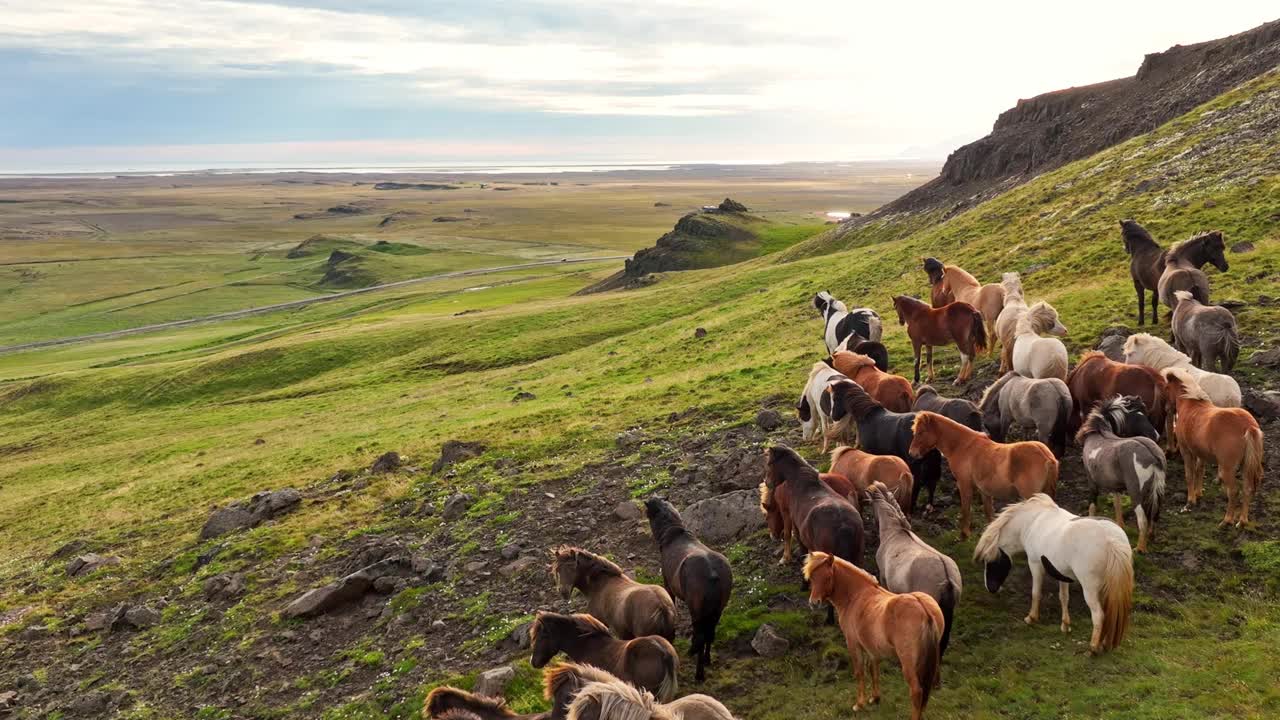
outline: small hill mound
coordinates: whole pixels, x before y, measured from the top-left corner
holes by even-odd
[[[297,259],[321,255],[340,249],[351,251],[359,249],[361,245],[351,240],[338,236],[322,234],[317,234],[309,237],[287,251],[285,258],[290,259]]]

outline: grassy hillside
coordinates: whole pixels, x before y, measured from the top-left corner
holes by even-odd
[[[519,541],[533,557],[555,542],[588,543],[652,580],[658,569],[644,529],[609,512],[619,500],[660,490],[682,503],[717,491],[717,477],[764,442],[796,440],[793,426],[767,436],[750,425],[762,402],[785,408],[823,347],[808,298],[818,289],[889,313],[888,294],[926,290],[918,257],[935,254],[990,281],[1006,270],[1022,271],[1029,298],[1047,298],[1060,309],[1074,350],[1089,348],[1106,326],[1132,323],[1135,307],[1116,219],[1135,216],[1165,244],[1210,227],[1257,249],[1230,256],[1231,272],[1209,271],[1215,299],[1241,299],[1242,377],[1257,387],[1277,381],[1248,364],[1250,354],[1280,342],[1280,309],[1272,300],[1280,273],[1280,73],[1271,73],[1145,136],[1055,171],[976,209],[893,240],[833,234],[802,243],[790,263],[771,256],[728,267],[677,275],[648,289],[568,298],[560,281],[503,286],[443,297],[405,297],[385,307],[255,336],[251,341],[72,370],[67,349],[29,353],[2,366],[10,380],[0,390],[0,617],[5,620],[0,687],[19,686],[30,704],[18,717],[49,715],[84,693],[103,693],[122,717],[411,717],[426,688],[441,681],[461,682],[505,656],[500,641],[536,608],[563,608],[539,563],[510,578],[497,572],[500,548]],[[967,587],[931,717],[1273,717],[1280,713],[1277,512],[1273,461],[1250,530],[1217,530],[1222,492],[1210,481],[1207,507],[1186,515],[1170,512],[1152,554],[1136,560],[1139,589],[1132,633],[1118,652],[1094,660],[1084,655],[1089,623],[1077,592],[1074,635],[1059,635],[1050,598],[1040,627],[1025,628],[1027,572],[1019,567],[1000,596],[987,595],[954,526],[957,513],[944,480],[940,515],[920,522],[920,533],[959,560]],[[725,548],[739,578],[707,689],[747,719],[846,717],[853,690],[839,635],[806,609],[795,568],[777,568],[774,544],[760,533]],[[395,540],[446,567],[444,580],[403,590],[384,604],[306,622],[280,619],[279,610],[301,591],[339,575],[358,547]],[[211,505],[286,485],[305,490],[302,510],[244,533],[201,544],[196,537]],[[423,471],[347,477],[385,450],[398,450],[415,468],[428,466],[445,439],[484,441],[488,451],[441,477]],[[127,598],[163,607],[161,624],[139,632],[80,633],[86,614]],[[85,578],[69,579],[49,553],[74,538],[123,562]],[[790,655],[766,662],[745,645],[765,620],[780,625],[793,641]],[[201,583],[225,571],[246,573],[246,594],[232,601],[206,601]],[[885,665],[885,702],[872,716],[900,718],[906,707],[901,677]],[[1079,456],[1067,457],[1062,502],[1081,510]],[[538,706],[532,670],[521,664],[512,699],[519,709]],[[905,337],[889,315],[885,338],[900,373],[910,369]],[[461,490],[475,499],[462,518],[446,521],[438,511],[444,498]],[[1174,462],[1169,505],[1181,504],[1181,467]],[[953,378],[957,357],[944,350],[940,372]],[[618,437],[625,429],[646,440],[640,445]]]

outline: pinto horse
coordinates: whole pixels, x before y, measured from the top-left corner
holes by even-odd
[[[876,367],[883,372],[889,372],[889,357],[887,348],[880,342],[862,340],[857,336],[850,336],[836,348],[835,352],[848,351],[867,356],[872,358]]]
[[[692,625],[691,651],[697,658],[695,680],[701,683],[705,678],[705,667],[711,663],[711,648],[719,620],[730,598],[733,584],[732,572],[726,557],[702,544],[685,526],[679,514],[671,504],[659,497],[651,497],[644,502],[652,534],[659,549],[665,587],[671,595],[684,601],[688,607]]]
[[[1091,613],[1093,628],[1089,652],[1095,655],[1117,646],[1126,633],[1130,618],[1134,585],[1132,554],[1127,537],[1120,527],[1106,520],[1079,517],[1059,507],[1047,494],[1037,494],[1026,500],[1006,507],[982,534],[975,548],[974,559],[985,564],[984,576],[986,588],[993,593],[999,590],[1012,569],[1012,556],[1025,551],[1032,576],[1031,610],[1023,621],[1033,625],[1039,618],[1042,582],[1045,574],[1059,581],[1059,595],[1062,614],[1061,631],[1070,632],[1069,595],[1071,583],[1079,583]]]
[[[671,641],[675,636],[675,606],[668,592],[660,586],[639,583],[626,576],[618,566],[607,559],[579,548],[564,546],[551,550],[553,560],[551,569],[563,598],[568,600],[576,588],[587,598],[589,613],[606,624],[618,637],[624,640],[656,634]]]
[[[852,488],[852,492],[849,496],[855,507],[861,507],[860,498],[874,483],[879,483],[887,487],[901,506],[911,503],[914,481],[910,466],[899,457],[891,455],[877,455],[865,452],[846,446],[841,446],[832,451],[830,472],[845,477]]]
[[[853,352],[839,351],[826,360],[827,364],[837,372],[859,384],[878,402],[889,410],[896,412],[910,412],[915,399],[915,394],[909,381],[900,376],[884,372],[878,369],[873,358]]]
[[[922,592],[894,593],[881,587],[873,576],[849,562],[824,552],[811,552],[806,561],[803,574],[810,584],[810,604],[830,602],[836,610],[858,684],[855,712],[880,699],[880,663],[883,658],[897,657],[910,692],[913,720],[921,720],[933,687],[939,676],[941,639],[945,625],[943,613],[934,598]],[[871,677],[871,691],[869,699],[864,687],[868,670]]]
[[[1132,500],[1139,529],[1137,551],[1145,553],[1159,516],[1165,490],[1166,460],[1156,441],[1157,433],[1146,418],[1142,401],[1135,396],[1117,396],[1096,407],[1086,419],[1078,434],[1090,492],[1089,516],[1095,515],[1097,499],[1100,492],[1112,492],[1116,525],[1124,526],[1119,493],[1126,493]],[[1136,424],[1141,434],[1134,436],[1125,436],[1122,427]]]
[[[1165,255],[1163,271],[1159,279],[1158,291],[1161,302],[1173,310],[1178,307],[1180,301],[1176,294],[1177,290],[1187,291],[1204,306],[1209,304],[1209,285],[1207,276],[1200,268],[1207,263],[1211,263],[1222,272],[1227,272],[1229,268],[1225,255],[1225,242],[1221,232],[1213,231],[1199,234],[1172,247]]]
[[[790,563],[792,555],[791,550],[795,535],[795,527],[791,512],[793,485],[789,484],[770,485],[767,481],[762,481],[759,486],[761,509],[765,516],[768,529],[772,538],[783,541],[784,549],[779,564]],[[837,494],[847,499],[857,507],[857,495],[851,482],[846,476],[838,473],[821,473],[818,478]]]
[[[1259,489],[1263,474],[1263,436],[1259,424],[1248,411],[1241,408],[1216,408],[1185,370],[1171,368],[1163,371],[1169,393],[1174,399],[1176,445],[1183,453],[1187,486],[1187,509],[1197,504],[1203,492],[1204,476],[1207,462],[1216,463],[1219,478],[1227,492],[1227,508],[1221,525],[1246,526],[1252,497]],[[1238,468],[1241,472],[1241,484],[1237,487],[1236,476]],[[1236,511],[1237,498],[1240,506]]]
[[[1134,395],[1141,398],[1153,423],[1157,428],[1166,427],[1166,419],[1169,402],[1164,380],[1159,372],[1149,367],[1112,361],[1099,351],[1088,351],[1083,354],[1075,368],[1067,376],[1066,383],[1073,400],[1073,409],[1071,427],[1073,431],[1079,428],[1088,412],[1097,404],[1118,395]]]
[[[879,315],[871,308],[859,308],[849,311],[844,303],[836,299],[827,290],[816,294],[813,299],[813,305],[824,317],[824,339],[829,354],[855,337],[865,341],[880,342],[882,335],[882,323]]]
[[[914,382],[920,382],[921,347],[927,351],[928,382],[934,382],[932,353],[934,346],[952,344],[956,345],[961,355],[962,365],[955,384],[966,382],[971,378],[973,371],[973,357],[987,349],[987,336],[981,313],[968,303],[957,301],[936,309],[917,299],[902,294],[892,298],[900,325],[905,325],[913,346],[914,360]]]
[[[1055,493],[1060,464],[1047,446],[1037,441],[1031,441],[1006,444],[993,441],[983,433],[975,431],[938,414],[926,411],[917,413],[912,429],[913,437],[909,452],[916,458],[936,449],[946,458],[955,478],[961,505],[960,534],[963,539],[970,535],[970,510],[975,490],[981,494],[988,522],[993,518],[993,499],[1010,500],[1030,497],[1037,493]]]
[[[531,656],[530,663],[534,668],[541,668],[562,651],[573,661],[598,667],[651,692],[660,700],[666,702],[674,698],[678,685],[678,656],[670,642],[659,636],[648,636],[625,641],[615,638],[607,627],[594,617],[584,614],[566,615],[539,611],[530,629]]]

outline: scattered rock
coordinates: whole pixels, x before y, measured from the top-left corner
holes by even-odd
[[[394,451],[389,451],[378,457],[370,467],[369,471],[374,474],[383,474],[393,472],[399,469],[402,465],[402,460],[398,453]]]
[[[763,430],[768,431],[772,431],[777,429],[783,425],[783,417],[778,411],[771,409],[763,409],[757,413],[755,421],[757,426]]]
[[[539,560],[535,557],[531,555],[517,559],[506,565],[502,566],[499,570],[499,574],[505,577],[514,577],[521,574],[526,570],[539,564]]]
[[[39,642],[46,638],[51,637],[53,633],[47,626],[40,624],[38,625],[32,625],[25,628],[18,634],[19,639],[28,643]]]
[[[512,402],[518,402],[536,399],[536,395],[530,392],[524,391],[520,391],[513,397]]]
[[[106,717],[111,703],[111,696],[105,692],[97,691],[88,691],[77,694],[68,704],[68,709],[75,715],[98,718]]]
[[[75,557],[69,562],[66,570],[68,577],[77,577],[89,574],[101,568],[120,564],[120,558],[112,556],[104,556],[94,553],[89,553]]]
[[[706,329],[702,327],[696,327],[694,334],[695,338],[700,339],[706,337],[707,333]]]
[[[431,623],[430,627],[432,631],[439,631],[445,629],[446,625],[444,621],[439,618]]]
[[[654,202],[653,207],[670,207],[670,203],[662,202]]]
[[[442,510],[442,517],[447,520],[451,520],[457,518],[469,508],[472,502],[471,496],[465,493],[456,493],[445,500]]]
[[[1203,203],[1203,207],[1207,209],[1211,209],[1217,207],[1217,202],[1212,199],[1206,199]]]
[[[1280,417],[1280,392],[1274,391],[1256,391],[1252,389],[1244,389],[1242,403],[1246,409],[1261,421],[1268,421]]]
[[[292,487],[280,490],[259,492],[247,501],[240,501],[214,511],[206,522],[200,533],[200,540],[205,540],[223,535],[237,530],[253,528],[268,520],[287,514],[297,509],[302,499],[301,493]]]
[[[137,629],[142,629],[153,626],[159,623],[161,619],[161,613],[145,605],[139,605],[126,608],[122,615],[122,620],[123,624]]]
[[[1280,347],[1276,347],[1268,350],[1256,353],[1251,358],[1251,363],[1257,366],[1273,368],[1280,368]]]
[[[785,655],[789,651],[790,643],[788,639],[782,635],[771,625],[766,623],[760,626],[751,643],[752,648],[761,656],[767,658],[775,658]]]
[[[519,546],[513,543],[505,545],[501,550],[500,555],[503,560],[510,561],[516,559],[519,555],[521,550]]]
[[[506,689],[515,676],[515,670],[509,666],[504,666],[482,672],[477,678],[473,690],[476,694],[494,697],[503,697]]]
[[[740,203],[729,198],[725,198],[723,202],[719,204],[718,209],[722,212],[728,212],[743,213],[748,212],[748,207]]]
[[[260,437],[255,440],[253,444],[256,446],[260,446],[266,444],[266,440]]]
[[[17,706],[18,693],[15,691],[5,691],[0,693],[0,711],[7,711]]]
[[[432,466],[431,471],[435,475],[452,464],[480,456],[487,449],[483,443],[454,440],[445,441],[442,447],[440,456]]]
[[[736,540],[764,526],[764,517],[759,508],[759,495],[756,489],[742,489],[708,498],[692,504],[681,512],[687,528],[704,542],[721,543]]]
[[[1241,254],[1252,252],[1256,249],[1254,243],[1247,241],[1236,243],[1230,247],[1232,253]]]
[[[229,600],[237,598],[245,590],[245,579],[243,574],[237,573],[223,573],[210,577],[203,582],[202,589],[206,600]]]
[[[97,631],[110,629],[116,621],[116,611],[113,609],[92,613],[86,616],[84,622],[84,629],[88,631]]]
[[[619,502],[615,507],[613,511],[614,515],[621,520],[632,521],[639,519],[642,514],[640,507],[635,501],[628,500]]]
[[[408,587],[408,583],[404,578],[388,576],[376,578],[373,584],[373,590],[380,594],[390,594],[398,592]]]
[[[411,558],[410,565],[412,572],[427,580],[431,580],[442,573],[442,568],[425,556],[420,555],[416,555]]]
[[[644,443],[647,439],[646,435],[641,431],[637,430],[628,430],[618,434],[615,438],[615,443],[619,449],[626,450],[632,449]]]
[[[62,545],[51,554],[48,559],[51,561],[58,561],[67,559],[77,555],[88,549],[89,543],[82,539],[76,539]]]
[[[469,218],[453,216],[439,216],[432,218],[432,222],[441,223],[464,222],[469,220]]]
[[[305,618],[327,613],[355,602],[374,589],[375,581],[385,577],[402,577],[411,571],[410,562],[406,559],[397,557],[383,560],[361,569],[327,585],[307,591],[289,604],[282,612],[284,618]]]
[[[526,622],[519,625],[512,630],[506,638],[499,643],[499,648],[510,652],[526,650],[530,647],[531,641],[531,622]]]

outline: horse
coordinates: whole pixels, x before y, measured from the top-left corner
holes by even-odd
[[[424,700],[423,717],[435,720],[566,720],[569,707],[575,695],[599,673],[601,677],[608,675],[589,666],[580,666],[564,663],[558,663],[546,669],[543,674],[544,697],[551,702],[551,709],[545,712],[526,714],[517,714],[510,710],[503,699],[479,695],[452,687],[444,686],[432,690]]]
[[[1068,330],[1060,322],[1057,311],[1045,301],[1039,301],[1030,307],[1017,321],[1014,334],[1015,341],[1010,356],[1013,370],[1024,377],[1035,378],[1056,378],[1065,380],[1068,372],[1068,358],[1065,346],[1057,337],[1040,337],[1041,333],[1051,333],[1056,336],[1065,336]]]
[[[824,390],[832,382],[846,378],[843,374],[829,366],[826,362],[816,362],[812,367],[797,407],[797,414],[801,422],[802,438],[808,442],[817,436],[822,438],[822,451],[826,452],[829,440],[830,414],[830,397]]]
[[[844,380],[829,386],[828,391],[832,396],[832,418],[839,424],[856,423],[859,440],[863,450],[871,454],[895,456],[906,462],[913,476],[910,510],[914,513],[920,491],[927,488],[929,492],[928,509],[932,508],[936,486],[941,474],[941,455],[936,452],[929,453],[922,458],[913,457],[909,452],[913,436],[912,429],[917,413],[895,413],[887,410],[873,399],[854,381]]]
[[[1258,423],[1248,411],[1242,408],[1216,408],[1186,371],[1171,367],[1163,371],[1173,403],[1175,438],[1177,446],[1183,454],[1187,487],[1187,510],[1197,504],[1203,492],[1204,476],[1207,462],[1217,463],[1219,478],[1227,492],[1227,508],[1221,525],[1247,526],[1249,509],[1254,494],[1259,490],[1263,474],[1263,435]],[[1241,484],[1237,489],[1236,474],[1238,468],[1241,473]],[[1238,492],[1240,496],[1239,511],[1234,511]]]
[[[984,431],[981,412],[976,404],[966,399],[960,398],[947,398],[940,396],[931,385],[923,385],[918,388],[915,403],[910,409],[916,411],[931,411],[949,418],[972,429],[980,432]]]
[[[996,340],[1001,344],[1000,367],[998,371],[1002,374],[1012,370],[1012,352],[1015,341],[1015,333],[1018,320],[1027,312],[1028,306],[1025,300],[1019,274],[1015,272],[1007,272],[1002,275],[1001,285],[1004,289],[1005,297],[1003,307],[994,324]]]
[[[1240,345],[1235,318],[1228,309],[1220,306],[1208,306],[1195,299],[1189,291],[1179,290],[1174,293],[1178,301],[1173,311],[1171,322],[1175,347],[1189,355],[1193,365],[1210,372],[1215,371],[1220,360],[1223,373],[1231,372],[1235,364],[1240,350]]]
[[[876,483],[884,484],[894,495],[899,504],[909,504],[913,495],[914,479],[910,467],[902,458],[892,455],[877,455],[865,452],[846,446],[841,446],[832,450],[830,472],[845,477],[853,490],[849,496],[855,507],[860,507],[860,496]]]
[[[1123,245],[1126,252],[1130,257],[1130,273],[1137,296],[1138,304],[1138,325],[1143,325],[1145,321],[1145,291],[1151,291],[1151,322],[1155,325],[1158,321],[1158,288],[1160,279],[1164,269],[1167,251],[1161,248],[1146,229],[1132,219],[1120,220]]]
[[[692,625],[691,640],[691,651],[697,658],[695,678],[699,683],[705,680],[705,667],[711,663],[711,648],[719,620],[730,598],[733,584],[732,572],[726,557],[702,544],[685,526],[679,514],[671,504],[659,497],[651,497],[644,502],[652,534],[659,549],[665,587],[671,595],[684,601],[688,607]]]
[[[1119,493],[1127,493],[1133,503],[1139,529],[1138,552],[1145,553],[1159,517],[1165,489],[1166,459],[1157,442],[1157,433],[1147,420],[1141,399],[1134,396],[1117,396],[1099,405],[1089,414],[1077,435],[1090,490],[1089,516],[1095,515],[1098,495],[1102,492],[1112,493],[1116,524],[1123,527],[1124,523]],[[1127,437],[1121,435],[1121,427],[1129,423],[1138,423],[1141,434]]]
[[[862,519],[857,510],[847,497],[820,480],[819,473],[793,450],[784,446],[775,446],[765,450],[765,487],[775,489],[786,486],[789,497],[788,507],[791,517],[791,524],[797,531],[803,545],[810,550],[820,550],[834,554],[858,565],[862,564],[864,533]],[[790,560],[790,541],[787,537],[784,558]]]
[[[856,336],[851,336],[843,341],[837,348],[834,354],[844,351],[852,352],[871,357],[874,361],[876,368],[884,372],[889,371],[889,357],[887,348],[881,342],[868,341]]]
[[[836,300],[828,291],[821,291],[814,296],[812,305],[822,313],[825,325],[824,336],[828,353],[835,352],[838,347],[851,336],[855,335],[864,340],[878,342],[882,339],[882,323],[879,315],[871,308],[859,308],[849,311],[843,302]]]
[[[875,483],[868,491],[878,524],[879,546],[875,557],[882,584],[890,591],[896,593],[922,592],[933,598],[939,605],[944,623],[939,645],[939,658],[944,655],[949,643],[955,608],[961,598],[962,580],[957,564],[948,556],[930,546],[912,531],[911,523],[886,485]]]
[[[1077,516],[1059,507],[1049,495],[1037,494],[1026,500],[1006,507],[982,534],[975,548],[974,560],[984,563],[984,582],[989,592],[997,592],[1008,576],[1012,567],[1011,557],[1020,552],[1026,553],[1032,578],[1031,610],[1023,621],[1033,625],[1039,618],[1042,580],[1045,574],[1059,581],[1059,595],[1062,613],[1061,631],[1070,632],[1069,597],[1071,582],[1079,583],[1091,613],[1093,627],[1089,654],[1096,655],[1118,646],[1127,632],[1133,600],[1134,578],[1132,555],[1127,536],[1119,526],[1102,519]]]
[[[985,390],[978,403],[983,416],[983,425],[994,441],[1005,442],[1014,423],[1035,427],[1038,440],[1049,447],[1060,460],[1065,453],[1072,406],[1072,399],[1066,383],[1057,378],[1031,379],[1013,372],[1008,372]]]
[[[932,353],[934,346],[954,343],[960,352],[962,365],[955,384],[962,384],[971,378],[973,371],[972,358],[987,349],[987,336],[981,313],[972,306],[963,302],[954,302],[936,309],[917,299],[902,294],[892,298],[900,326],[905,324],[913,346],[915,382],[920,382],[920,356],[922,346],[927,351],[928,381],[934,381]]]
[[[1238,382],[1229,375],[1210,372],[1196,367],[1188,356],[1172,347],[1162,339],[1146,333],[1138,333],[1128,337],[1123,347],[1125,363],[1145,365],[1157,370],[1168,368],[1179,368],[1185,370],[1209,397],[1213,404],[1219,407],[1242,407],[1242,394]]]
[[[1037,493],[1055,494],[1059,471],[1059,463],[1047,446],[1037,441],[997,443],[981,432],[975,431],[940,415],[926,411],[917,413],[912,429],[913,437],[909,451],[915,458],[937,448],[946,459],[955,479],[960,499],[960,532],[962,539],[970,536],[970,510],[975,489],[981,494],[988,522],[993,517],[993,500],[1025,499]]]
[[[730,711],[716,699],[702,694],[691,694],[665,704],[661,703],[648,691],[638,688],[597,668],[584,665],[570,665],[563,672],[573,674],[579,687],[568,709],[567,720],[735,720]]]
[[[541,668],[562,651],[575,662],[584,663],[601,668],[628,682],[652,692],[659,700],[666,702],[674,698],[678,685],[678,656],[670,642],[660,636],[647,636],[623,641],[613,636],[605,625],[591,615],[581,614],[567,615],[539,611],[530,629],[531,656],[530,663],[534,668]]]
[[[567,601],[575,588],[587,598],[588,613],[600,620],[620,638],[625,640],[657,634],[669,641],[675,637],[675,607],[670,595],[663,587],[639,583],[626,576],[618,566],[605,558],[576,547],[561,546],[551,550],[553,560],[551,569],[562,597]]]
[[[849,562],[824,552],[811,552],[805,562],[804,577],[810,582],[810,604],[814,605],[826,601],[835,606],[858,685],[855,713],[868,705],[865,689],[866,674],[870,671],[871,679],[870,703],[878,703],[880,698],[880,663],[883,658],[897,657],[910,692],[913,720],[921,720],[933,686],[939,678],[940,643],[945,624],[943,613],[934,598],[924,592],[895,593],[881,587],[873,576]]]
[[[1000,284],[982,284],[970,274],[958,266],[941,264],[936,258],[924,258],[924,267],[931,284],[931,304],[936,308],[956,301],[967,303],[976,308],[984,317],[988,337],[995,338],[995,322],[1003,308],[1005,297],[1005,288]]]
[[[1165,427],[1167,432],[1167,410],[1169,403],[1164,379],[1159,372],[1146,366],[1114,362],[1098,351],[1087,351],[1081,357],[1078,363],[1068,376],[1066,382],[1073,400],[1072,429],[1077,431],[1089,410],[1095,405],[1116,395],[1135,395],[1141,398],[1156,428]]]
[[[1172,247],[1165,255],[1163,271],[1158,281],[1158,291],[1161,302],[1175,311],[1180,301],[1175,293],[1180,290],[1187,291],[1202,304],[1209,305],[1209,285],[1207,276],[1200,268],[1207,263],[1211,263],[1222,272],[1227,272],[1229,268],[1225,255],[1225,242],[1221,231],[1212,231],[1199,234]]]
[[[793,486],[789,484],[770,485],[767,480],[761,482],[759,486],[761,509],[772,538],[784,541],[784,548],[779,564],[788,564],[791,560],[791,549],[794,538],[795,530],[791,510]],[[841,473],[821,473],[818,478],[837,494],[846,498],[858,508],[857,492],[849,479]]]
[[[832,368],[845,377],[858,383],[869,394],[887,409],[896,412],[909,412],[915,399],[910,382],[900,376],[883,372],[876,367],[873,358],[852,352],[836,352],[825,361]]]

